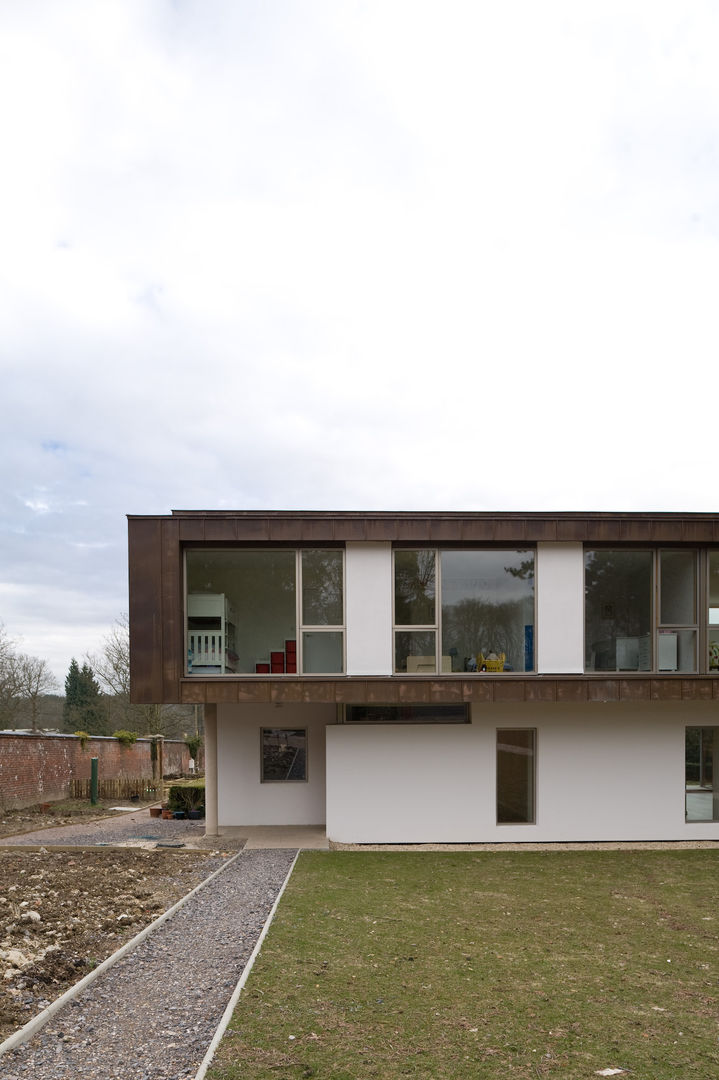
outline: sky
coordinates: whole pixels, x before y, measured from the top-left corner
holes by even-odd
[[[717,511],[717,275],[719,239],[719,7],[703,0],[441,0],[0,0],[0,418],[0,621],[22,651],[46,658],[62,683],[71,657],[95,651],[127,605],[126,515],[186,509]]]

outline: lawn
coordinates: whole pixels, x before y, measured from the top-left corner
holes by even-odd
[[[709,850],[448,853],[322,852],[302,854],[209,1074],[210,1080],[324,1078],[328,1080],[416,1078],[588,1078],[607,1068],[624,1069],[629,1077],[663,1080],[719,1076],[719,971],[718,938],[719,853]]]

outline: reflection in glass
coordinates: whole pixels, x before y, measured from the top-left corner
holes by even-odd
[[[719,727],[687,727],[685,737],[685,809],[686,821],[719,821],[719,791],[715,790],[714,777],[716,771],[714,767],[715,749],[719,752]]]
[[[395,555],[395,624],[401,626],[410,625],[430,625],[435,623],[435,550],[396,550]]]
[[[343,673],[343,631],[314,632],[310,631],[302,634],[303,651],[302,660],[304,674],[332,674]]]
[[[261,782],[298,782],[307,780],[307,729],[263,728],[261,734],[262,739],[261,756]]]
[[[296,641],[295,551],[291,550],[209,550],[191,549],[186,553],[189,630],[194,629],[192,610],[199,610],[211,604],[210,597],[223,596],[234,621],[233,658],[233,673],[256,673],[258,666],[269,673],[273,668],[284,671],[287,663],[287,651]],[[188,673],[195,675],[208,674],[207,669],[195,662],[190,670],[188,657]]]
[[[535,731],[531,729],[505,729],[497,731],[497,823],[534,823],[534,781]]]
[[[481,668],[483,658],[494,657],[503,665],[492,670],[517,671],[530,671],[534,669],[534,552],[530,550],[441,551],[442,654],[451,658],[451,671],[473,671]]]
[[[684,551],[669,551],[665,550],[660,552],[660,623],[666,625],[691,625],[696,623],[696,577],[697,567],[696,553],[690,550]]]
[[[650,670],[652,665],[651,614],[652,568],[652,553],[648,551],[598,549],[585,552],[585,668],[589,671]]]
[[[436,637],[435,631],[395,631],[395,672],[436,673],[435,641]]]
[[[343,567],[342,550],[306,549],[301,552],[302,566],[302,623],[309,626],[341,626],[343,622]]]

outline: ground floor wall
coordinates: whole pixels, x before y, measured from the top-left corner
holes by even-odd
[[[327,725],[336,722],[336,707],[329,705],[311,705],[279,704],[249,705],[217,705],[218,826],[257,825],[315,825],[325,823],[325,732]],[[307,779],[303,781],[275,782],[263,783],[261,777],[261,734],[263,729],[288,729],[299,728],[307,731]]]
[[[718,708],[713,702],[473,705],[470,724],[425,725],[421,724],[340,724],[334,705],[218,705],[218,826],[325,823],[329,840],[348,843],[536,842],[719,839],[719,822],[685,821],[685,731],[688,726],[719,726]],[[497,731],[528,729],[535,731],[534,824],[497,824]],[[261,728],[300,728],[307,731],[307,781],[300,783],[261,783]]]

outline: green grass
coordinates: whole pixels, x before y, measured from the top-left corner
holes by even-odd
[[[719,910],[719,854],[709,849],[692,851],[496,853],[305,853],[301,857],[208,1076],[212,1080],[319,1078],[328,1080],[416,1078],[581,1078],[608,1067],[627,1069],[630,1077],[663,1080],[719,1076]]]

